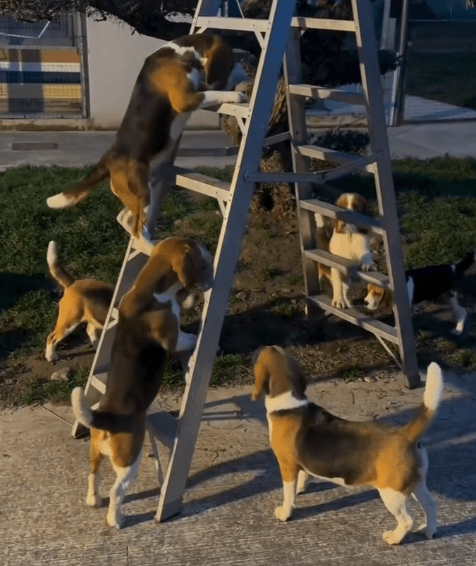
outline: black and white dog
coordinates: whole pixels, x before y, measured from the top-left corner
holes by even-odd
[[[458,293],[454,287],[457,281],[463,277],[465,273],[476,261],[476,250],[465,256],[462,260],[455,264],[434,265],[406,271],[407,289],[410,305],[414,305],[426,300],[434,300],[447,293],[457,324],[453,332],[457,335],[462,334],[467,316],[466,309],[458,304]],[[368,283],[367,294],[364,300],[367,309],[374,310],[380,307],[391,306],[393,300],[391,291]]]

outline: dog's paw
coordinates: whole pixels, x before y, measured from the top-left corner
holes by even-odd
[[[428,539],[432,539],[436,533],[437,529],[436,528],[432,528],[425,523],[424,523],[420,525],[421,526],[417,529],[417,533],[421,534],[423,536]]]
[[[113,513],[109,512],[106,519],[108,525],[117,529],[120,529],[124,521],[124,516],[121,512],[117,512]]]
[[[345,308],[345,303],[343,299],[344,298],[333,298],[332,302],[332,306],[336,308],[343,309]]]
[[[56,361],[60,358],[58,356],[55,352],[51,352],[47,350],[46,350],[45,355],[46,360],[51,363]]]
[[[383,533],[382,537],[385,542],[390,545],[395,545],[400,543],[402,539],[401,538],[401,537],[395,534],[395,531],[387,531]]]
[[[279,520],[284,522],[288,520],[291,514],[291,512],[283,508],[285,507],[281,506],[280,506],[275,509],[275,515]]]
[[[241,92],[233,92],[235,93],[231,93],[230,102],[231,103],[244,103],[248,101],[248,97],[245,93]]]
[[[463,333],[463,328],[460,328],[456,327],[455,329],[451,330],[451,332],[454,336],[458,336],[458,337],[462,335]]]
[[[97,508],[101,507],[102,503],[102,499],[100,495],[92,493],[88,493],[86,500],[86,504],[91,507]]]

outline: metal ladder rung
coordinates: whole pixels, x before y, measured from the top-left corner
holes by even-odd
[[[341,89],[335,89],[327,88],[305,84],[290,84],[288,88],[290,94],[302,96],[323,100],[328,99],[346,103],[366,106],[367,102],[364,94],[346,91]]]
[[[249,182],[272,183],[309,183],[320,184],[349,174],[359,170],[364,170],[373,171],[373,165],[380,157],[377,153],[369,156],[361,157],[351,163],[348,163],[337,168],[329,169],[312,173],[254,173],[244,173],[245,180]]]
[[[304,253],[305,257],[321,264],[338,269],[341,272],[352,277],[357,277],[366,282],[382,287],[388,288],[389,284],[389,277],[379,272],[371,271],[363,271],[357,268],[359,267],[353,260],[349,260],[319,249],[314,249],[312,250],[305,250]]]
[[[397,333],[395,328],[380,321],[372,318],[353,309],[341,309],[332,306],[331,298],[325,295],[317,295],[315,296],[310,296],[309,300],[315,303],[324,310],[332,313],[341,318],[392,342],[396,344],[399,344]]]
[[[201,16],[196,19],[196,28],[201,30],[206,28],[209,29],[232,30],[255,32],[266,32],[270,28],[271,24],[268,20],[264,19],[241,18],[223,17],[215,17]]]
[[[300,200],[299,202],[300,208],[328,217],[332,219],[337,219],[349,224],[353,224],[362,228],[368,228],[373,232],[381,235],[385,235],[385,230],[380,219],[361,214],[353,211],[347,210],[332,204],[316,199],[311,199],[309,200]]]
[[[105,372],[97,374],[93,374],[91,377],[90,385],[97,389],[101,394],[105,394],[106,390],[106,385],[108,373],[106,372]]]
[[[209,177],[205,175],[186,169],[174,166],[172,171],[176,178],[172,182],[179,187],[194,191],[223,201],[228,201],[230,194],[230,183]]]
[[[361,156],[326,148],[313,145],[301,145],[296,147],[297,151],[304,156],[343,165],[350,163],[355,163],[360,160]]]
[[[310,29],[317,29],[335,31],[339,31],[356,32],[356,26],[353,20],[338,20],[315,18],[301,17],[297,16],[292,18],[291,26],[300,28],[301,30]]]
[[[170,449],[172,448],[175,441],[178,425],[178,420],[164,410],[157,401],[154,401],[147,410],[147,429],[153,436],[159,440]]]
[[[247,119],[250,113],[250,109],[248,103],[224,103],[216,106],[212,106],[205,108],[205,110],[212,111],[222,114],[233,116],[238,118]]]

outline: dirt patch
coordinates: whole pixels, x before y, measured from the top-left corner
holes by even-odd
[[[300,360],[309,376],[315,380],[339,377],[348,381],[364,380],[373,381],[395,374],[396,365],[374,336],[334,316],[327,316],[321,311],[306,318],[298,228],[294,215],[278,216],[270,212],[259,214],[255,212],[251,215],[236,271],[234,283],[220,341],[220,354],[241,354],[240,361],[249,369],[250,355],[254,349],[263,344],[279,344],[290,349]],[[465,336],[458,339],[451,334],[454,323],[449,307],[432,303],[419,308],[413,317],[419,360],[423,366],[432,359],[455,369],[471,368],[476,359],[476,330],[473,299],[465,302],[469,312]],[[60,361],[54,364],[46,362],[42,352],[6,360],[0,367],[0,405],[7,406],[30,401],[32,383],[45,384],[53,372],[66,366],[85,375],[94,355],[85,333],[83,329],[77,331],[59,347]],[[177,235],[193,235],[206,241],[214,249],[222,218],[215,210],[197,211],[176,224],[174,231]],[[192,331],[198,327],[200,304],[183,318],[184,328]],[[363,308],[362,301],[366,288],[357,286],[352,293],[356,308]],[[231,382],[252,383],[250,371],[229,372],[236,376]],[[392,323],[391,317],[386,316],[384,321]],[[382,261],[381,252],[376,256]]]

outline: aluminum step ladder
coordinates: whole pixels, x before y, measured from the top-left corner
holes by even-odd
[[[295,142],[305,138],[304,96],[313,96],[317,88],[299,84],[291,74],[289,61],[297,55],[296,42],[302,29],[311,28],[355,30],[358,26],[353,22],[322,20],[293,17],[295,0],[273,0],[268,20],[218,17],[221,0],[199,0],[191,31],[199,33],[207,29],[238,30],[254,33],[262,49],[250,101],[245,104],[223,104],[216,110],[221,113],[235,116],[243,134],[231,183],[227,183],[172,166],[173,176],[166,182],[216,198],[224,214],[224,218],[215,256],[213,288],[206,293],[197,344],[188,362],[185,390],[177,419],[164,411],[156,401],[148,410],[147,427],[157,465],[158,479],[161,488],[156,519],[162,521],[180,512],[188,475],[199,430],[202,413],[235,272],[256,181],[282,181],[296,183],[300,204],[299,213],[301,225],[304,264],[306,271],[306,293],[315,293],[317,288],[310,269],[311,263],[315,273],[315,262],[309,254],[313,251],[310,226],[306,227],[316,207],[327,211],[326,215],[339,214],[329,206],[311,200],[309,172]],[[129,288],[147,259],[151,246],[131,236],[106,322],[85,390],[87,402],[93,406],[104,393],[117,316],[117,306],[121,297]],[[284,58],[286,75],[290,81],[289,92],[292,132],[265,138],[281,68]],[[262,147],[281,142],[289,138],[293,143],[293,155],[296,173],[272,174],[258,173]],[[171,450],[165,475],[162,476],[155,439]],[[386,157],[392,195],[391,168],[385,131],[381,130],[379,139]],[[400,278],[404,278],[401,250],[394,251],[393,272],[400,270]],[[81,427],[76,422],[72,432],[75,437],[81,434]],[[399,243],[396,212],[394,242]],[[410,320],[407,305],[406,319],[399,317],[400,324]],[[286,50],[288,31],[292,40]],[[367,221],[378,224],[378,220],[366,218]],[[368,4],[369,0],[359,0],[359,3]],[[355,14],[361,17],[360,8]],[[318,296],[312,300],[323,301]],[[396,205],[390,197],[390,205]],[[314,207],[306,213],[306,207]],[[388,194],[385,203],[388,207]]]

